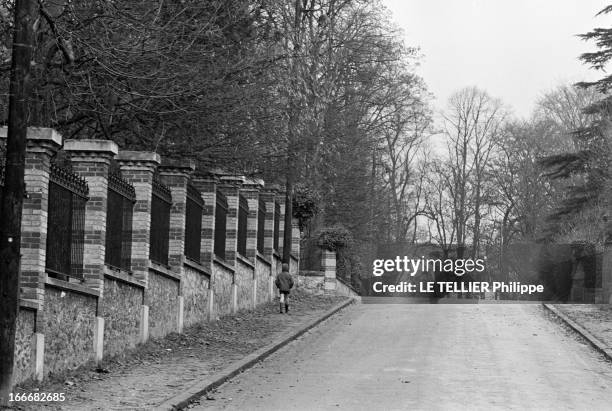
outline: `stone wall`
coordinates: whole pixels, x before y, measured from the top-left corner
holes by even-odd
[[[139,340],[139,333],[144,289],[130,284],[109,278],[105,278],[104,283],[104,296],[101,302],[99,315],[105,319],[103,343],[105,357],[115,355],[126,349],[135,347]]]
[[[74,368],[93,359],[93,336],[97,302],[95,297],[68,291],[64,291],[51,287],[46,287],[45,292],[44,316],[45,322],[45,347],[44,370],[46,374]]]
[[[184,303],[184,326],[190,326],[207,321],[209,310],[209,285],[210,281],[209,276],[189,266],[185,266],[182,281]]]
[[[149,284],[146,293],[146,301],[149,308],[149,335],[152,337],[161,337],[165,335],[178,330],[178,309],[179,281],[161,274],[154,270],[150,270],[148,280]]]
[[[264,260],[259,256],[257,256],[255,270],[255,274],[257,281],[256,304],[261,304],[266,302],[270,300],[269,289],[269,284],[271,273],[271,265],[268,261]]]
[[[254,270],[252,266],[244,262],[242,258],[237,258],[236,272],[237,296],[237,306],[238,310],[248,309],[253,308],[253,284]]]
[[[350,297],[356,297],[360,295],[351,287],[351,286],[341,279],[337,277],[335,294]]]
[[[310,293],[315,294],[324,294],[324,277],[321,272],[320,276],[317,271],[316,275],[311,274],[303,276],[301,272],[297,277],[297,287],[302,289]]]
[[[232,295],[233,273],[232,271],[223,265],[216,261],[213,262],[213,273],[214,279],[213,283],[214,299],[214,308],[215,316],[218,317],[225,315],[230,314],[232,310]]]
[[[33,337],[35,330],[36,313],[35,310],[20,308],[18,315],[15,342],[15,364],[14,377],[16,381],[23,381],[34,377],[34,362]]]
[[[266,302],[276,293],[271,281],[281,270],[280,256],[275,255],[274,221],[280,222],[277,251],[282,252],[285,195],[273,186],[266,188],[264,181],[248,179],[218,170],[196,170],[193,161],[163,159],[154,152],[120,150],[116,143],[108,140],[64,140],[55,130],[44,128],[29,128],[25,172],[29,195],[24,201],[20,295],[22,299],[16,327],[15,376],[17,383],[30,378],[42,379],[45,374],[60,372],[116,355],[147,341],[149,337],[162,337],[190,326]],[[46,236],[48,224],[48,196],[52,156],[61,150],[65,153],[74,179],[83,179],[89,191],[89,200],[85,206],[85,220],[82,277],[78,269],[50,279],[46,264]],[[152,261],[150,243],[157,221],[152,221],[153,186],[163,191],[169,190],[172,205],[169,219],[167,264],[164,256],[157,256],[164,266]],[[108,215],[117,211],[108,209],[109,193],[111,189],[134,201],[130,227],[107,227]],[[228,207],[223,248],[216,257],[214,246],[218,193],[226,193]],[[246,197],[249,208],[246,236],[246,256],[239,255],[237,248],[239,199]],[[197,252],[197,232],[187,235],[188,197],[202,207],[199,256]],[[291,274],[297,274],[299,251],[299,231],[293,222]],[[108,254],[106,240],[109,235],[115,241],[121,233],[121,256]],[[0,144],[8,131],[0,127]]]

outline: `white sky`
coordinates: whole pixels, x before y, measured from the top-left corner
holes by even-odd
[[[594,15],[612,1],[605,0],[383,0],[390,11],[396,24],[403,29],[407,46],[419,46],[423,56],[418,72],[424,79],[436,99],[434,103],[436,109],[444,108],[450,94],[463,87],[475,85],[500,98],[513,109],[517,116],[528,116],[539,96],[558,85],[585,80],[592,80],[602,77],[603,73],[592,70],[578,60],[580,53],[596,50],[593,42],[585,42],[574,36],[598,27],[611,27],[612,17]]]

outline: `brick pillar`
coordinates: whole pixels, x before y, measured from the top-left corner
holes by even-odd
[[[201,264],[208,269],[212,275],[212,266],[214,243],[214,229],[216,202],[216,192],[219,179],[214,176],[197,176],[192,179],[192,183],[199,191],[205,204],[204,205],[202,216],[202,235],[200,252],[201,260]],[[212,280],[209,286],[212,287]]]
[[[185,248],[185,229],[186,215],[187,187],[191,173],[195,170],[195,163],[191,160],[182,161],[164,160],[158,170],[163,183],[170,188],[172,197],[172,205],[170,213],[169,242],[169,249],[168,262],[171,269],[177,273],[182,274],[183,268],[183,260]]]
[[[151,219],[151,210],[153,175],[157,166],[160,164],[160,156],[152,152],[120,151],[116,157],[121,169],[123,178],[133,185],[135,189],[136,199],[133,215],[132,248],[131,261],[134,277],[144,282],[146,286],[148,281],[148,277]]]
[[[321,257],[321,269],[324,274],[324,290],[325,294],[333,294],[336,289],[336,253],[332,251],[326,250],[322,250]]]
[[[274,190],[267,189],[261,191],[259,195],[261,200],[265,203],[266,209],[266,214],[264,228],[264,256],[272,261],[273,257],[273,253],[274,239],[273,237],[274,233],[274,229],[275,195],[276,191]]]
[[[300,253],[300,248],[301,232],[299,226],[298,219],[294,218],[292,220],[292,236],[291,251],[291,255],[295,257],[299,263]]]
[[[283,256],[284,232],[285,208],[286,192],[284,188],[279,187],[275,198],[280,207],[279,234],[279,245],[277,250],[281,257]]]
[[[118,152],[117,144],[108,140],[67,140],[64,145],[64,149],[70,153],[73,170],[87,181],[89,188],[89,199],[86,204],[85,219],[83,272],[86,285],[100,292],[101,298],[103,290],[103,273],[105,261],[106,229],[108,186],[108,177],[110,161]]]
[[[23,201],[21,252],[21,278],[20,282],[21,298],[33,300],[42,308],[44,296],[47,230],[50,159],[62,145],[62,136],[54,130],[49,128],[28,128],[27,135],[27,147],[25,163],[25,180],[27,196]],[[36,329],[43,333],[42,321],[43,315],[37,315]],[[0,127],[0,139],[6,139],[7,133],[7,127]]]
[[[237,246],[238,222],[239,196],[241,188],[245,180],[243,176],[233,176],[223,175],[219,177],[221,182],[219,186],[220,191],[226,196],[228,205],[226,228],[226,239],[225,260],[230,266],[236,266]]]
[[[204,205],[202,216],[202,235],[200,251],[201,264],[208,269],[210,274],[208,294],[208,320],[213,321],[216,317],[214,311],[214,290],[213,285],[215,280],[213,269],[214,230],[216,202],[216,192],[219,179],[215,176],[209,175],[207,176],[197,176],[192,179],[192,183],[199,191],[205,204]]]
[[[247,200],[249,209],[247,224],[247,253],[246,257],[250,259],[254,264],[256,259],[257,249],[258,225],[259,199],[259,195],[260,191],[263,187],[263,180],[247,180],[243,186],[241,193]]]

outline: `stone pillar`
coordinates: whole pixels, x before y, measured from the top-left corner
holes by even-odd
[[[101,362],[103,357],[104,323],[104,318],[100,317],[96,317],[94,324],[94,333],[93,337],[94,343],[94,359],[96,364]]]
[[[256,259],[257,251],[258,225],[259,201],[259,197],[260,191],[263,187],[263,180],[247,180],[243,186],[240,192],[247,200],[249,209],[247,224],[247,254],[245,257],[249,258],[254,264]]]
[[[192,179],[192,183],[200,192],[205,204],[204,205],[202,216],[202,235],[200,251],[201,260],[201,264],[205,267],[212,273],[212,266],[214,243],[214,230],[216,203],[216,192],[219,181],[216,177],[211,175],[205,177],[201,176],[197,176]],[[212,290],[212,277],[209,285]]]
[[[241,188],[245,180],[243,176],[233,176],[223,175],[219,178],[221,182],[219,188],[226,197],[228,206],[226,225],[226,237],[225,260],[226,263],[232,266],[236,266],[237,246],[238,222],[239,196]]]
[[[123,178],[134,186],[136,195],[136,201],[133,212],[132,237],[132,252],[131,256],[132,268],[135,278],[140,280],[147,284],[148,280],[149,254],[150,244],[151,216],[152,191],[153,177],[156,168],[160,163],[160,156],[152,152],[120,151],[116,157],[121,169]]]
[[[336,252],[327,250],[322,250],[321,257],[321,268],[324,274],[324,294],[333,294],[336,289]]]
[[[36,331],[43,332],[43,316],[41,311],[44,298],[48,209],[50,159],[62,145],[62,136],[54,130],[49,128],[28,128],[27,135],[27,147],[25,163],[25,186],[27,197],[23,199],[23,205],[21,238],[21,278],[20,282],[21,298],[29,299],[35,301],[39,307],[37,318]],[[0,127],[0,139],[6,139],[7,133],[7,127]]]
[[[195,170],[195,163],[191,160],[186,160],[180,161],[164,159],[159,169],[159,173],[163,184],[169,187],[172,197],[172,205],[170,213],[169,244],[169,249],[168,262],[171,270],[182,275],[183,267],[183,259],[185,248],[185,229],[186,215],[187,187],[191,173]]]
[[[108,140],[66,140],[64,148],[70,155],[74,172],[82,177],[87,181],[89,188],[89,199],[86,204],[85,216],[83,272],[86,285],[100,292],[102,298],[104,278],[103,273],[105,261],[106,227],[108,191],[108,177],[110,161],[118,152],[117,144]]]

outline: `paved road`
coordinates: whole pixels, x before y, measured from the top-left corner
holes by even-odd
[[[280,410],[344,409],[355,410],[399,409],[404,410],[574,409],[579,410],[612,410],[612,366],[589,347],[544,317],[541,306],[533,305],[360,305],[334,317],[255,367],[222,386],[208,401],[204,399],[193,409]]]

